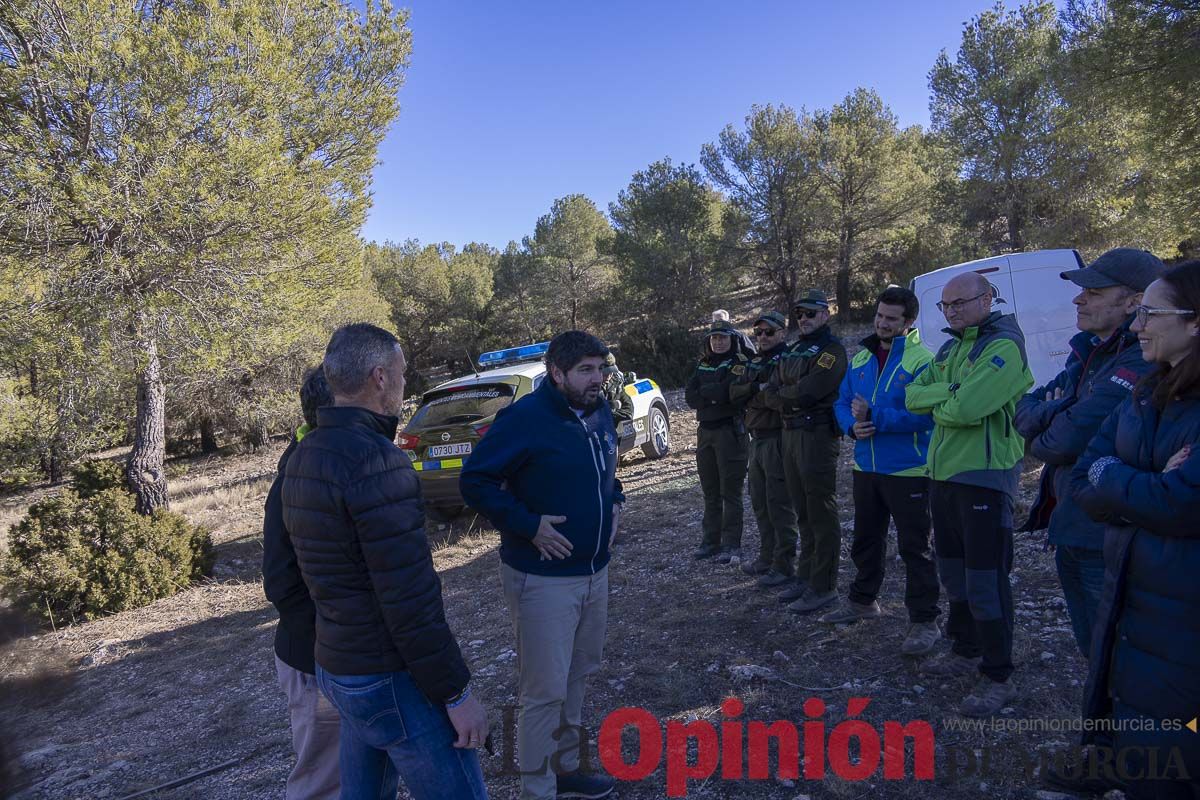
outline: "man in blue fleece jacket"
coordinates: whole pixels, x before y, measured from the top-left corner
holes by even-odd
[[[553,338],[546,354],[547,375],[541,386],[500,413],[463,468],[459,484],[465,502],[488,518],[501,534],[501,580],[517,640],[519,697],[518,744],[523,800],[551,800],[556,797],[601,798],[612,792],[612,778],[579,773],[579,754],[586,741],[582,736],[581,715],[586,677],[600,667],[607,621],[609,547],[617,529],[623,495],[615,474],[619,446],[610,407],[601,395],[607,347],[597,338],[581,331],[568,331]]]

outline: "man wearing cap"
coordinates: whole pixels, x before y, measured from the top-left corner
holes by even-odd
[[[788,495],[782,452],[782,421],[779,413],[768,405],[762,389],[770,380],[786,347],[787,320],[783,314],[772,310],[754,321],[753,330],[757,343],[757,353],[750,360],[744,373],[730,389],[731,402],[745,405],[745,423],[750,437],[748,474],[749,494],[760,537],[759,554],[755,560],[742,562],[742,571],[751,575],[762,575],[772,571],[784,573],[790,568],[797,532],[795,513]]]
[[[837,600],[836,582],[840,552],[840,526],[836,502],[836,471],[841,436],[833,410],[848,363],[845,349],[829,328],[830,308],[825,292],[813,289],[802,295],[793,308],[801,336],[781,356],[779,365],[765,390],[767,404],[780,412],[783,426],[783,451],[786,480],[797,518],[800,547],[794,574],[790,562],[783,571],[768,572],[758,582],[765,587],[790,585],[783,596],[792,598],[788,609],[803,614],[826,607]]]
[[[740,556],[744,512],[742,497],[748,462],[748,442],[741,403],[732,401],[730,388],[746,371],[747,358],[736,328],[729,321],[714,321],[705,339],[704,352],[685,388],[685,400],[696,412],[698,422],[696,460],[704,502],[701,543],[693,555],[699,560],[716,556],[719,563],[729,563],[735,555]]]
[[[917,414],[932,414],[935,425],[929,449],[930,500],[939,575],[949,603],[946,635],[953,643],[950,651],[922,664],[921,673],[941,678],[978,675],[976,684],[960,705],[961,714],[977,717],[994,715],[1018,695],[1012,676],[1013,604],[1009,578],[1013,555],[1013,508],[1025,445],[1011,423],[1016,403],[1034,383],[1026,356],[1024,336],[1013,316],[991,311],[994,298],[990,283],[977,272],[964,272],[946,282],[938,307],[946,317],[949,337],[927,369],[918,374],[906,391],[906,408]]]
[[[1066,487],[1071,468],[1097,432],[1102,422],[1130,393],[1136,382],[1155,365],[1143,361],[1138,337],[1129,329],[1145,288],[1165,271],[1162,262],[1149,252],[1129,247],[1107,251],[1087,267],[1060,274],[1082,289],[1072,302],[1076,305],[1078,333],[1070,341],[1071,351],[1064,370],[1049,383],[1033,390],[1017,403],[1014,425],[1027,440],[1029,452],[1045,462],[1039,492],[1023,530],[1049,529],[1049,544],[1056,548],[1056,564],[1078,646],[1086,657],[1090,653],[1091,632],[1104,580],[1104,524],[1095,522],[1077,506]]]

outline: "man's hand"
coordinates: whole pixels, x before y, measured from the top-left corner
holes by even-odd
[[[1170,458],[1164,468],[1163,472],[1166,473],[1181,466],[1191,454],[1191,445],[1185,445]]]
[[[563,559],[567,557],[573,549],[573,545],[553,527],[554,524],[566,522],[566,516],[542,515],[540,519],[538,530],[532,542],[539,551],[543,560]]]
[[[457,748],[478,748],[483,746],[488,734],[488,726],[486,710],[477,698],[473,694],[461,703],[453,708],[447,708],[447,713],[458,736],[453,746]]]
[[[860,421],[855,423],[852,429],[856,439],[867,439],[874,435],[876,431],[875,425],[869,421]]]
[[[608,545],[611,548],[615,540],[619,525],[622,509],[622,505],[614,502],[612,513],[612,525],[610,537]]]
[[[868,401],[860,394],[856,394],[851,404],[851,408],[854,419],[860,422],[868,421],[870,415],[870,406]]]
[[[1048,391],[1046,394],[1045,401],[1050,402],[1062,399],[1064,396],[1063,388],[1058,387],[1052,391]]]

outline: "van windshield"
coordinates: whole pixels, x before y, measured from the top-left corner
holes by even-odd
[[[406,429],[426,428],[475,422],[493,416],[512,402],[515,394],[515,386],[505,383],[475,384],[432,392],[425,395],[424,402],[411,419]]]

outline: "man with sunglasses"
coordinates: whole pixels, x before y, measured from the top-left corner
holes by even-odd
[[[1045,462],[1038,493],[1023,530],[1032,531],[1048,528],[1048,543],[1055,548],[1055,561],[1077,644],[1085,657],[1089,656],[1092,631],[1105,575],[1103,549],[1105,526],[1092,520],[1074,501],[1068,488],[1070,470],[1098,431],[1102,422],[1130,393],[1137,381],[1154,366],[1143,359],[1137,336],[1130,328],[1145,289],[1164,272],[1164,264],[1150,252],[1132,248],[1109,250],[1085,268],[1061,273],[1061,277],[1082,289],[1074,299],[1079,332],[1070,341],[1071,351],[1063,371],[1049,383],[1033,390],[1017,403],[1014,425],[1028,443],[1028,451]]]
[[[745,405],[744,420],[750,436],[748,480],[750,498],[760,537],[759,556],[752,561],[743,561],[742,570],[747,574],[761,576],[772,572],[784,574],[789,570],[797,534],[795,513],[787,491],[782,450],[782,422],[779,413],[768,405],[762,389],[769,382],[786,347],[787,321],[782,313],[771,311],[758,318],[753,327],[758,351],[746,365],[744,374],[729,390],[731,402]]]
[[[841,434],[832,409],[848,365],[846,350],[829,328],[830,308],[825,292],[813,289],[803,294],[793,307],[801,335],[780,358],[779,365],[765,390],[767,404],[781,413],[783,428],[783,456],[788,489],[797,517],[800,546],[793,581],[790,562],[784,572],[767,573],[759,581],[762,586],[781,586],[792,582],[788,596],[795,598],[787,608],[798,613],[808,613],[828,606],[837,600],[836,584],[840,549],[840,525],[836,502],[836,476]]]
[[[918,375],[906,391],[906,407],[916,414],[932,414],[935,425],[929,449],[930,501],[939,574],[949,602],[946,636],[953,641],[951,651],[924,663],[922,673],[938,677],[981,675],[958,709],[964,716],[993,716],[1016,697],[1012,660],[1013,608],[1009,577],[1013,554],[1013,507],[1025,445],[1011,422],[1017,400],[1034,384],[1027,362],[1024,337],[1013,316],[992,311],[993,289],[982,275],[969,271],[952,278],[943,289],[938,308],[944,313],[951,338],[941,347],[929,367]]]

